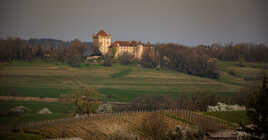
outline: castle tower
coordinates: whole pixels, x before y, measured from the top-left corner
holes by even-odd
[[[139,41],[137,45],[136,58],[141,59],[142,58],[143,50],[143,44],[140,42]]]
[[[111,35],[106,33],[104,30],[100,30],[97,34],[93,34],[93,41],[94,49],[96,53],[100,53],[102,55],[106,55],[108,53],[109,49],[109,48],[111,45]]]

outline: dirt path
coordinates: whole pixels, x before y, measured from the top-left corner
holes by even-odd
[[[26,101],[33,101],[48,102],[58,102],[61,100],[58,98],[47,98],[33,97],[20,97],[6,96],[0,96],[0,100],[11,100]]]

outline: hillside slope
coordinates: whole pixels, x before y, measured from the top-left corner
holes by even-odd
[[[0,89],[1,87],[0,95],[24,96],[39,97],[60,97],[61,94],[66,94],[71,93],[73,89],[79,88],[79,86],[84,85],[94,88],[101,93],[108,96],[107,100],[116,101],[129,101],[139,96],[142,96],[147,94],[158,95],[169,95],[176,97],[193,93],[199,90],[207,91],[214,94],[224,96],[230,96],[239,90],[246,82],[243,78],[231,75],[224,71],[221,71],[222,75],[219,80],[211,79],[203,77],[194,76],[179,72],[171,71],[159,71],[151,69],[147,69],[135,66],[124,66],[115,64],[111,67],[106,67],[98,65],[91,65],[78,68],[73,68],[66,65],[60,65],[41,62],[43,63],[24,63],[2,64],[0,68]]]

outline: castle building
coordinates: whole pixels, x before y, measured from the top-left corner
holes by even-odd
[[[143,44],[141,42],[131,41],[115,41],[114,43],[113,41],[111,48],[116,50],[115,57],[116,57],[126,54],[130,54],[140,59],[142,57],[143,49]]]
[[[97,51],[103,55],[105,55],[109,52],[109,48],[111,45],[111,35],[106,33],[106,32],[103,31],[105,30],[100,30],[97,34],[93,34],[93,42],[94,50]]]
[[[109,53],[114,51],[114,57],[118,57],[125,54],[129,54],[134,56],[140,60],[144,51],[144,45],[139,41],[140,42],[134,41],[116,41],[112,43],[111,41],[111,37],[110,33],[109,36],[104,30],[100,30],[98,33],[94,34],[93,35],[93,41],[94,49],[101,53],[103,56]],[[147,42],[146,48],[149,47],[151,47],[151,45],[147,45],[149,44]]]

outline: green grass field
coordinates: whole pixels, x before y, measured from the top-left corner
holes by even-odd
[[[248,117],[245,111],[227,111],[223,112],[204,112],[204,114],[209,115],[220,118],[221,119],[225,120],[232,123],[236,123],[238,124],[240,123],[245,124],[249,124],[250,122]]]
[[[40,135],[32,134],[22,133],[18,133],[4,132],[0,132],[0,139],[3,140],[39,140],[43,139]]]
[[[189,95],[199,90],[204,90],[219,96],[228,96],[230,97],[240,90],[247,82],[246,80],[238,76],[234,76],[228,73],[228,69],[232,68],[241,73],[246,72],[245,67],[239,67],[233,62],[219,62],[219,66],[221,71],[221,78],[216,80],[203,77],[194,76],[179,72],[173,71],[159,71],[152,69],[147,69],[135,66],[123,66],[115,63],[112,67],[106,67],[99,65],[83,65],[83,67],[77,68],[73,68],[67,65],[59,63],[35,62],[30,63],[28,62],[17,62],[10,64],[0,64],[0,95],[2,96],[6,95],[27,97],[25,96],[38,97],[59,97],[63,94],[68,94],[82,86],[86,86],[94,88],[101,93],[107,96],[106,100],[117,101],[129,101],[139,96],[142,96],[146,94],[157,95],[170,95],[173,97],[178,97],[181,95]],[[255,69],[260,70],[257,68],[251,68],[254,69],[251,73],[255,74]]]
[[[57,98],[61,96],[59,95],[71,93],[72,91],[69,89],[52,88],[48,87],[37,87],[39,88],[33,87],[15,87],[17,86],[12,87],[4,86],[5,87],[0,87],[0,96],[10,96],[27,97],[46,97]],[[39,94],[36,94],[37,93]]]
[[[263,71],[262,69],[264,65],[261,63],[244,63],[244,66],[242,67],[238,66],[239,62],[231,61],[219,61],[217,64],[217,66],[223,73],[231,75],[232,77],[236,77],[237,79],[241,79],[240,84],[243,80],[246,81],[256,80],[256,77],[261,75]],[[235,85],[235,83],[239,83],[238,81],[233,79],[232,81]],[[268,70],[265,71],[268,72]]]
[[[1,101],[0,104],[0,108],[1,112],[6,112],[10,110],[12,108],[18,106],[22,106],[26,107],[30,109],[30,111],[23,114],[19,116],[1,116],[0,119],[0,124],[3,125],[14,125],[25,122],[31,122],[45,120],[56,119],[65,117],[71,115],[72,111],[73,111],[73,107],[71,104],[55,103],[40,102],[30,101]],[[53,114],[38,114],[38,111],[45,107],[49,109],[52,113]]]

